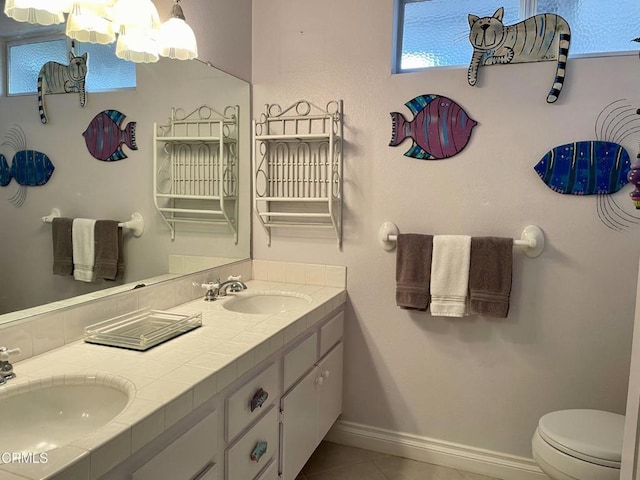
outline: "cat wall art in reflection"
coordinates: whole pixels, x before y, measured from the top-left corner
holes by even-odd
[[[69,65],[65,65],[52,61],[45,63],[42,67],[39,73],[37,83],[38,105],[41,122],[44,124],[48,123],[48,119],[45,107],[44,96],[49,94],[79,93],[80,106],[84,107],[86,103],[85,81],[88,69],[88,53],[76,57],[72,52],[69,52]]]

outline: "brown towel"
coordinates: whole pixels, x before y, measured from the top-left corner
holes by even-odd
[[[110,220],[97,220],[95,223],[94,233],[95,239],[95,253],[94,270],[96,279],[100,278],[110,280],[114,280],[117,274],[119,250],[118,240],[119,232],[118,221]]]
[[[433,241],[433,236],[416,234],[399,234],[397,240],[396,271],[396,304],[401,308],[425,311],[428,307],[430,299],[430,278]]]
[[[509,302],[512,280],[513,239],[509,238],[489,237],[472,237],[471,252],[469,280],[470,301],[469,308],[471,314],[503,318],[507,318],[509,307]]]
[[[118,254],[117,267],[116,280],[120,280],[123,279],[125,270],[124,255],[124,247],[123,232],[123,228],[119,226],[118,231]]]
[[[58,275],[71,275],[73,271],[72,224],[74,219],[62,217],[55,217],[52,222],[53,259],[53,274]]]

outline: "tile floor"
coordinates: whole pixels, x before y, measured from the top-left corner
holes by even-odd
[[[329,442],[323,441],[316,450],[303,469],[297,480],[497,480],[490,477],[407,459],[395,456]]]

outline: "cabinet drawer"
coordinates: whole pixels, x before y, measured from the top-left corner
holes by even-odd
[[[228,397],[226,401],[227,417],[227,440],[231,440],[256,418],[264,412],[268,406],[272,405],[279,395],[278,388],[278,370],[275,363],[273,364],[242,386],[234,393]]]
[[[226,452],[226,480],[253,480],[271,460],[278,458],[278,409],[272,406],[269,412],[249,430],[231,447]],[[261,442],[267,442],[264,449],[257,448]]]
[[[211,461],[217,452],[218,431],[217,426],[217,412],[213,412],[177,439],[154,457],[133,473],[132,480],[156,480],[161,478],[182,479],[190,479],[198,476]]]
[[[278,473],[278,465],[276,460],[274,459],[270,464],[259,476],[256,480],[279,480]]]
[[[314,333],[284,356],[284,392],[290,387],[307,371],[313,366],[317,358],[317,333]]]
[[[320,328],[320,356],[321,357],[333,347],[343,336],[344,312],[340,312]]]
[[[220,480],[217,464],[211,463],[196,476],[191,480]]]

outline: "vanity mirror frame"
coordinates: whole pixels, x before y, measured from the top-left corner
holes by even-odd
[[[214,227],[208,231],[213,234],[196,242],[200,252],[184,247],[177,255],[184,264],[180,273],[174,273],[145,276],[146,278],[107,288],[94,292],[77,295],[67,299],[48,301],[44,304],[0,315],[0,329],[46,314],[53,314],[60,310],[78,307],[129,291],[140,284],[162,287],[165,282],[191,278],[193,273],[206,272],[215,265],[212,258],[197,254],[210,252],[209,256],[216,255],[215,238],[221,238],[233,244],[234,239],[227,229]],[[27,224],[30,232],[36,231],[48,237],[47,247],[38,246],[41,251],[44,247],[51,256],[50,230],[51,226],[41,223],[41,217],[48,214],[52,207],[59,207],[65,216],[74,217],[84,216],[98,218],[112,218],[123,221],[128,219],[132,210],[141,211],[147,222],[145,237],[150,233],[157,235],[161,242],[171,242],[169,230],[162,223],[162,219],[154,207],[151,185],[153,179],[152,162],[152,122],[148,121],[143,122],[138,121],[140,151],[132,151],[130,158],[120,163],[135,162],[141,163],[150,187],[141,187],[139,195],[143,200],[145,205],[127,205],[126,207],[106,208],[102,211],[83,209],[81,204],[77,207],[62,204],[54,201],[36,212],[32,212],[20,219],[21,224]],[[200,64],[204,68],[212,68],[231,81],[236,81],[239,89],[244,93],[239,115],[242,141],[238,154],[241,167],[240,178],[242,183],[239,204],[240,212],[238,225],[241,254],[233,255],[219,255],[229,259],[230,263],[225,263],[221,270],[237,272],[236,265],[244,265],[243,261],[251,259],[251,198],[250,181],[251,142],[250,135],[251,101],[251,84],[246,80],[229,72],[238,70],[237,65],[225,65],[223,60],[220,67],[208,61],[190,60],[190,64]],[[206,26],[198,19],[207,17],[207,10],[216,8],[217,1],[193,0],[193,26],[199,41],[205,47],[201,53],[201,58],[212,58],[215,62],[217,57],[207,52],[207,45],[225,46],[234,40],[233,35],[241,35],[251,30],[244,25],[245,19],[227,17],[218,19],[221,24],[219,29],[213,29],[210,21]],[[78,113],[86,116],[105,108],[106,101],[101,98],[109,93],[89,93],[89,104],[92,110],[86,112],[77,107],[77,98],[68,99],[64,102],[73,103]],[[203,90],[205,99],[183,104],[177,99],[170,107],[181,108],[190,110],[204,104],[216,89],[210,87]],[[60,104],[66,95],[53,95],[47,100],[51,100],[51,109],[59,118]],[[162,108],[151,120],[161,123],[166,121],[170,114],[170,108]],[[36,104],[24,117],[39,122],[37,106]],[[131,95],[136,95],[134,90],[120,92],[124,97],[121,103],[127,104]],[[195,228],[184,236],[203,237],[201,233],[206,230]],[[13,102],[26,97],[27,101],[35,103],[35,95],[10,97]],[[48,126],[41,128],[29,125],[28,132],[46,132]],[[182,66],[186,64],[178,60],[163,59],[159,62],[170,62]],[[36,283],[26,289],[30,291],[48,288],[38,286],[36,277]],[[132,247],[141,240],[127,237],[124,242],[129,242]],[[147,98],[146,101],[150,109],[159,99]],[[162,16],[164,9],[162,0],[155,3]],[[141,65],[137,69],[153,69],[157,64]],[[24,123],[24,118],[12,118],[6,122]],[[134,115],[125,110],[128,120],[135,120]],[[212,37],[216,35],[225,35],[224,41]],[[163,256],[163,261],[173,267],[170,260]],[[60,161],[59,173],[62,173],[64,161]],[[215,104],[214,107],[224,109],[227,105]],[[34,148],[43,142],[33,141]],[[82,161],[89,162],[104,163],[88,159]],[[35,197],[35,188],[28,193]],[[11,272],[5,269],[5,275],[12,276]],[[159,73],[154,77],[162,78],[164,73]],[[177,91],[186,89],[173,85]],[[243,1],[243,8],[251,3]],[[12,191],[2,192],[7,197]],[[189,72],[184,72],[185,78],[189,77]],[[50,262],[46,267],[48,273],[50,269]],[[10,217],[6,224],[12,224]],[[196,81],[205,81],[196,77]],[[156,249],[155,243],[151,249]],[[238,102],[229,102],[230,105]],[[240,22],[242,27],[238,28]]]

